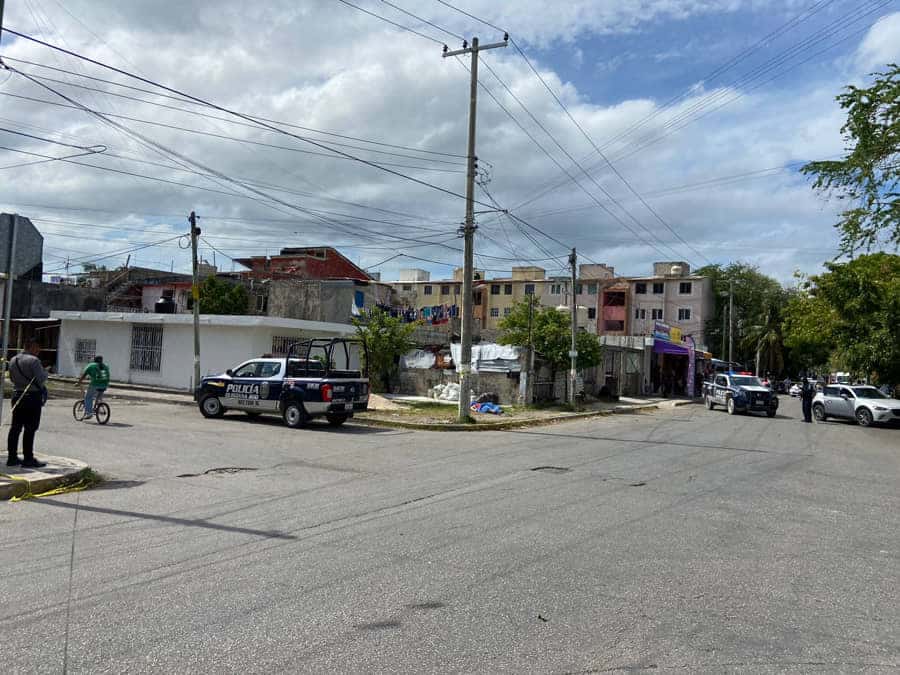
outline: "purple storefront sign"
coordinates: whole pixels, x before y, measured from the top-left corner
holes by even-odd
[[[657,353],[688,356],[690,351],[688,347],[682,346],[665,340],[655,339],[654,342],[653,351]]]

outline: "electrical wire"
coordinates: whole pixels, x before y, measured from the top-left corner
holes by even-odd
[[[443,42],[423,33],[398,23],[378,14],[365,9],[346,0],[336,0],[343,4],[375,18],[377,18],[402,30],[416,35],[439,45],[444,46]]]

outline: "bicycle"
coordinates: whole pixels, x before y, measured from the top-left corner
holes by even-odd
[[[110,410],[109,406],[103,399],[106,390],[96,392],[93,408],[93,414],[99,425],[104,425],[108,423],[110,416]],[[84,402],[85,390],[81,389],[82,399],[75,402],[73,406],[73,416],[76,421],[83,421],[85,417],[85,407]]]

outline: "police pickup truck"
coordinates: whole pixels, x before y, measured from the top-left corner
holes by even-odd
[[[368,377],[360,368],[360,343],[342,339],[312,339],[292,345],[284,358],[262,357],[249,360],[221,375],[203,377],[195,394],[202,415],[207,418],[220,418],[229,410],[241,410],[253,418],[262,414],[279,414],[288,427],[300,428],[316,417],[325,417],[332,426],[340,426],[356,412],[366,411],[368,405],[369,391]]]
[[[765,412],[768,417],[774,417],[777,411],[779,403],[777,395],[769,388],[763,385],[759,378],[748,374],[717,373],[712,381],[705,382],[703,388],[704,398],[707,409],[711,410],[717,405],[723,405],[729,414],[735,414],[739,412]]]

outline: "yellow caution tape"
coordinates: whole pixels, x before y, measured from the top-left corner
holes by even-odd
[[[33,493],[31,489],[31,481],[26,478],[3,473],[0,473],[0,477],[6,478],[17,481],[21,481],[26,483],[26,492],[22,495],[13,497],[8,501],[13,502],[25,501],[24,500],[86,490],[100,482],[100,477],[92,471],[82,472],[82,477],[77,481],[59,486],[39,493]]]

